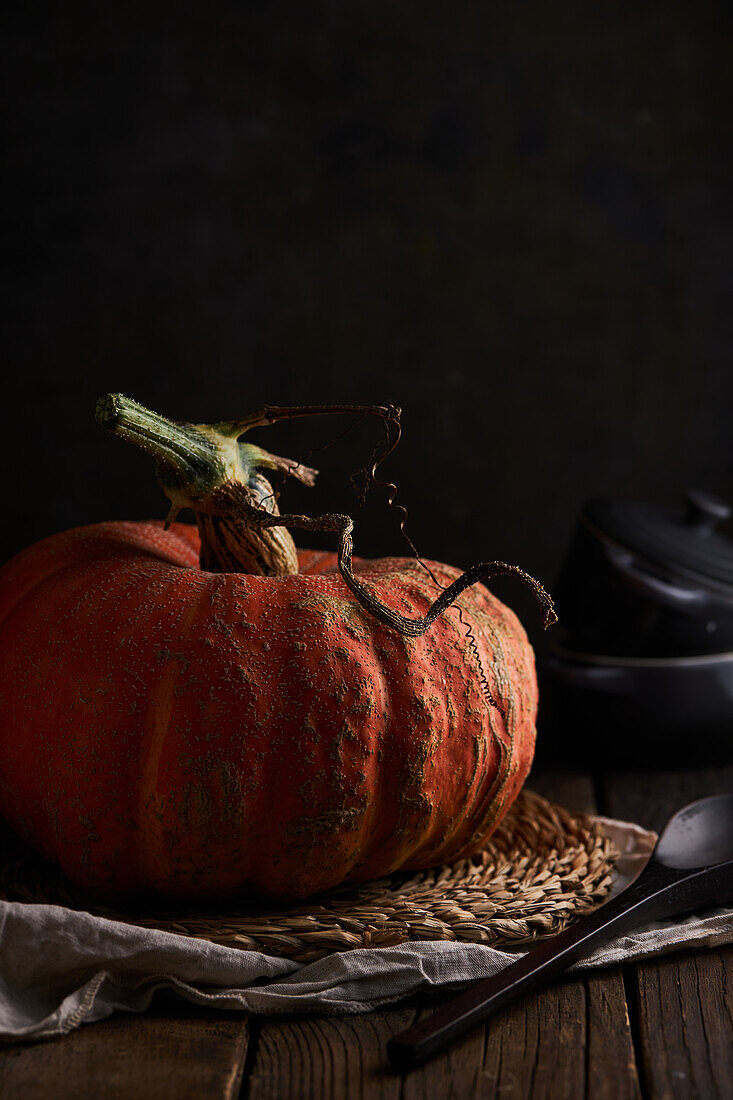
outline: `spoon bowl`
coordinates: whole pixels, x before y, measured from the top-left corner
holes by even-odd
[[[667,867],[682,870],[712,866],[733,859],[733,793],[698,800],[682,808],[669,820],[662,833],[655,849],[653,859]]]

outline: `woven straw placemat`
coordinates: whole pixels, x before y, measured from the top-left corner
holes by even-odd
[[[207,908],[160,908],[120,912],[98,904],[77,890],[57,867],[33,852],[5,827],[0,854],[0,898],[11,901],[58,904],[115,920],[201,938],[220,944],[308,962],[335,952],[361,947],[385,947],[409,941],[432,940],[467,941],[501,947],[518,946],[561,930],[567,923],[601,903],[610,890],[617,853],[597,822],[580,813],[572,813],[526,790],[521,793],[481,854],[432,870],[396,874],[364,884],[342,887],[295,904],[275,905],[244,898]]]

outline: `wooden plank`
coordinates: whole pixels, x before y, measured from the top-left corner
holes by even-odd
[[[645,961],[638,966],[636,984],[642,1057],[650,1094],[654,1098],[682,1100],[687,1097],[729,1098],[733,1076],[733,946],[717,950],[688,952],[671,957]]]
[[[602,812],[636,822],[646,827],[659,831],[674,812],[688,802],[711,795],[733,792],[733,765],[679,771],[610,773],[600,781]]]
[[[588,1016],[586,1094],[590,1100],[635,1100],[642,1096],[621,966],[589,972],[585,979]]]
[[[474,1091],[463,1095],[493,1095],[516,1098],[530,1097],[534,1100],[585,1096],[587,1025],[584,987],[582,981],[571,979],[552,985],[537,996],[523,998],[484,1027],[484,1056],[480,1073],[476,1075]]]
[[[416,1021],[415,1007],[400,1007],[366,1015],[349,1017],[273,1019],[262,1019],[255,1058],[246,1082],[247,1100],[319,1100],[331,1097],[359,1100],[397,1100],[401,1091],[401,1080],[386,1065],[385,1050],[388,1039]]]
[[[639,1069],[650,1097],[679,1100],[689,1097],[728,1097],[733,1073],[733,946],[719,949],[679,953],[650,960],[625,968],[636,1023]],[[602,786],[606,812],[637,821],[659,831],[673,812],[691,800],[733,790],[733,766],[673,773],[608,775]]]
[[[387,1038],[430,1013],[447,998],[428,994],[418,998],[419,1009],[406,1005],[348,1018],[320,1018],[261,1021],[259,1039],[247,1083],[248,1100],[324,1100],[346,1096],[369,1100],[384,1100],[401,1095],[407,1100],[501,1096],[505,1100],[548,1097],[576,1100],[588,1096],[619,1100],[635,1100],[640,1094],[620,968],[615,968],[586,977],[568,979],[516,1004],[421,1068],[401,1079],[386,1065],[385,1052]],[[589,776],[556,772],[533,775],[528,786],[547,797],[587,812],[594,808],[593,785]]]
[[[0,1055],[0,1094],[4,1100],[96,1100],[179,1100],[183,1097],[205,1097],[212,1100],[233,1100],[238,1096],[247,1049],[249,1026],[246,1016],[200,1008],[162,997],[145,1015],[117,1014],[105,1021],[83,1026],[65,1037],[31,1045],[5,1047]]]

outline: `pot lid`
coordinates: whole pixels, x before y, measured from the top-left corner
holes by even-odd
[[[733,541],[716,530],[717,525],[730,517],[733,511],[725,502],[711,494],[698,490],[689,490],[685,497],[685,507],[673,510],[651,505],[615,499],[596,499],[585,504],[584,515],[601,532],[634,553],[672,572],[693,573],[698,580],[733,586]]]

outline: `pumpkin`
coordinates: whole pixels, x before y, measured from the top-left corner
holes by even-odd
[[[249,891],[278,898],[299,898],[337,885],[468,856],[480,849],[519,791],[531,765],[534,747],[537,691],[532,649],[516,616],[486,589],[447,565],[401,557],[352,562],[349,517],[324,517],[341,536],[339,554],[296,550],[285,524],[309,517],[281,517],[262,468],[279,468],[311,483],[315,472],[239,441],[252,419],[215,426],[176,425],[119,396],[101,402],[99,418],[117,434],[153,451],[173,511],[193,506],[198,526],[170,522],[104,522],[54,535],[22,552],[0,570],[0,812],[28,843],[58,863],[76,885],[103,897],[149,890],[168,897],[213,898]],[[450,594],[458,585],[460,603],[436,610],[436,582]]]

